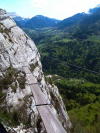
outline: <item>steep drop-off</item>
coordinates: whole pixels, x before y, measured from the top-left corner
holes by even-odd
[[[0,121],[9,133],[44,133],[48,131],[48,125],[51,126],[52,124],[51,130],[55,125],[55,132],[57,131],[56,126],[62,126],[60,127],[62,128],[58,127],[65,132],[69,132],[71,125],[70,121],[60,95],[56,86],[52,85],[51,85],[46,81],[42,71],[42,66],[40,60],[40,56],[38,51],[34,43],[16,24],[6,13],[4,10],[0,9]],[[59,129],[59,133],[61,132]],[[50,132],[52,133],[52,131],[49,131]]]

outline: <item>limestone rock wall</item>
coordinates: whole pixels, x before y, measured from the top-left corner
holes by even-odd
[[[35,105],[35,100],[33,95],[29,84],[28,83],[28,78],[26,73],[24,69],[24,66],[28,66],[35,80],[35,82],[37,82],[45,96],[45,97],[49,103],[52,103],[51,107],[54,114],[58,117],[62,124],[65,129],[69,132],[71,125],[70,121],[60,95],[56,86],[52,85],[51,85],[45,81],[45,78],[42,71],[42,66],[40,60],[40,55],[33,41],[23,32],[9,16],[7,16],[6,11],[0,9],[0,120],[5,126],[8,131],[12,133],[34,133],[39,132],[44,133],[46,132],[41,118]]]

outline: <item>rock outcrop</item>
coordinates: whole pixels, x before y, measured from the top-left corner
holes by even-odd
[[[16,24],[6,13],[7,12],[1,9],[0,10],[0,121],[4,126],[9,133],[43,133],[47,132],[46,129],[43,119],[41,116],[41,108],[39,113],[38,105],[39,106],[49,106],[50,110],[51,111],[52,111],[53,116],[57,117],[57,118],[61,124],[68,133],[71,126],[71,124],[65,108],[61,97],[56,86],[52,85],[49,84],[45,79],[44,75],[42,71],[42,66],[40,60],[40,55],[34,43]]]

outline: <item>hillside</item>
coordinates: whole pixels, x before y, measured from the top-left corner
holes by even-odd
[[[30,36],[33,40],[34,39],[39,49],[42,56],[43,68],[45,72],[57,74],[68,78],[74,78],[72,77],[80,78],[84,78],[90,81],[95,82],[99,82],[100,76],[99,77],[100,70],[99,65],[100,67],[100,38],[99,40],[100,34],[100,8],[95,8],[97,9],[91,9],[89,14],[83,14],[85,13],[74,15],[73,17],[66,19],[59,23],[56,27],[60,25],[60,29],[54,28],[47,28],[39,30],[35,30],[35,31],[27,29],[24,29]],[[81,69],[77,69],[74,65],[84,68],[89,69],[92,71],[96,71],[98,74],[91,73],[87,71],[85,71]],[[69,26],[69,30],[65,29]],[[64,24],[62,29],[61,26],[62,24]],[[67,64],[71,64],[74,66],[69,65]],[[65,23],[66,20],[66,25]]]
[[[76,14],[73,16],[65,19],[57,24],[56,27],[59,29],[68,29],[66,30],[70,29],[70,28],[75,26],[80,23],[80,21],[84,19],[85,15],[86,16],[88,15],[84,13],[79,13],[77,14]]]

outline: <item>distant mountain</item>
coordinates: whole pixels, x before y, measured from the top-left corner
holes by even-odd
[[[60,20],[50,18],[40,15],[38,15],[32,18],[27,22],[25,26],[28,28],[32,29],[36,28],[40,28],[51,27],[55,26],[56,24],[60,22]]]
[[[17,16],[13,18],[19,27],[20,25],[21,28],[25,27],[26,24],[29,20],[29,18],[23,18],[19,16]]]
[[[90,13],[94,14],[95,13],[99,13],[100,15],[100,6],[98,6],[98,7],[90,9],[89,12]]]
[[[19,16],[17,16],[13,18],[20,27],[30,29],[44,28],[48,27],[52,27],[56,25],[56,24],[60,22],[60,20],[55,19],[46,17],[41,15],[37,15],[37,16],[30,18],[32,19],[27,18],[29,19],[25,18],[23,18]]]
[[[76,14],[73,16],[65,19],[59,23],[57,24],[57,28],[61,29],[68,28],[69,28],[77,24],[79,24],[79,22],[83,19],[85,19],[83,18],[87,16],[87,14],[83,13],[79,13],[77,14]]]
[[[96,35],[100,34],[100,7],[95,7],[97,8],[90,9],[88,13],[87,14],[85,13],[79,13],[74,15],[74,16],[67,18],[60,22],[56,25],[57,29],[64,30],[65,32],[69,32],[72,33],[75,38],[84,39],[88,38],[89,35],[97,34]]]
[[[89,13],[84,17],[85,18],[81,20],[78,25],[78,28],[73,31],[75,33],[73,33],[75,37],[75,38],[84,39],[88,38],[89,35],[100,35],[100,7],[95,7],[97,8],[90,9]]]
[[[14,13],[10,13],[11,16],[13,16],[13,18],[20,27],[23,28],[32,29],[30,30],[34,29],[38,29],[50,27],[56,27],[58,29],[68,31],[72,31],[78,29],[78,30],[84,26],[83,30],[84,28],[87,29],[91,24],[96,25],[94,24],[95,20],[97,24],[97,22],[100,18],[99,15],[100,17],[100,7],[95,7],[97,8],[90,9],[89,13],[88,14],[84,13],[80,13],[76,14],[71,17],[65,19],[61,21],[62,20],[59,20],[47,17],[40,15],[38,15],[29,19],[30,18],[23,18],[19,16],[18,16]],[[97,25],[96,26],[97,28]]]
[[[24,18],[20,16],[17,14],[15,13],[17,12],[8,12],[7,14],[12,18],[13,18],[15,22],[16,22],[18,26],[23,27],[21,28],[25,27],[26,22],[30,19],[28,18]]]

